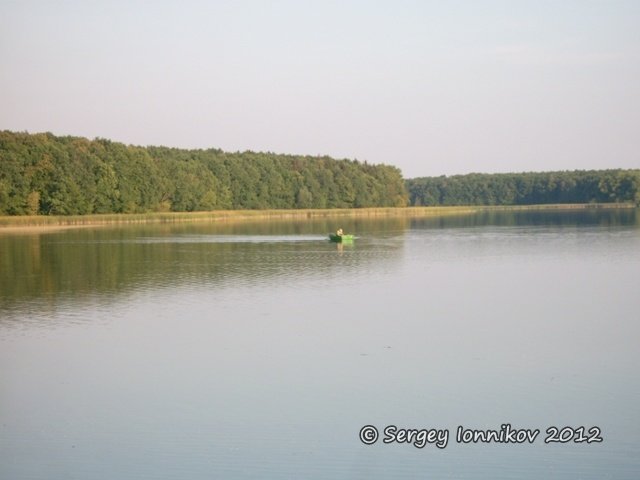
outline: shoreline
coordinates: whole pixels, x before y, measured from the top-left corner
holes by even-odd
[[[261,220],[298,220],[337,217],[392,217],[396,216],[415,217],[458,215],[471,214],[480,212],[557,210],[634,209],[635,205],[631,203],[601,203],[599,204],[563,204],[479,206],[387,207],[380,207],[356,209],[294,209],[272,210],[234,210],[191,212],[160,212],[125,214],[100,214],[61,216],[0,216],[0,233],[20,233],[62,230],[93,227],[144,224],[207,222],[227,222]]]

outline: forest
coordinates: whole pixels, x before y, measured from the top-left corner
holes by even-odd
[[[161,147],[143,147],[127,145],[104,139],[89,139],[67,136],[56,136],[50,133],[35,134],[1,131],[0,136],[0,215],[61,215],[105,213],[180,212],[226,209],[356,208],[407,206],[407,196],[402,175],[398,168],[386,165],[374,165],[354,160],[337,160],[326,156],[318,157],[246,152],[228,153],[218,149],[192,150]]]
[[[405,181],[411,206],[460,205],[529,205],[540,204],[633,202],[640,206],[640,170],[613,169],[609,170],[538,172],[493,174],[474,173],[465,175],[415,178]]]
[[[339,160],[324,156],[301,156],[247,151],[231,153],[216,149],[186,149],[132,146],[107,140],[55,135],[48,133],[35,134],[0,131],[0,215],[67,215],[113,213],[176,212],[240,209],[343,208],[466,205],[505,205],[630,202],[640,205],[640,170],[606,170],[454,175],[403,180],[399,168],[382,164],[375,165],[348,159]]]

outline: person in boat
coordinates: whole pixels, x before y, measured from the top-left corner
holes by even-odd
[[[341,236],[343,235],[343,231],[340,227],[336,232],[337,236]]]

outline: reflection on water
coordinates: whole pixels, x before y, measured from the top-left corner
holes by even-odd
[[[640,398],[637,276],[640,269],[640,233],[637,210],[495,213],[442,218],[352,219],[230,224],[183,224],[73,230],[45,234],[0,236],[0,479],[210,478],[636,478],[640,467],[640,419],[636,413]],[[358,433],[363,424],[411,428],[498,428],[504,423],[543,431],[535,445],[449,445],[444,448],[359,443]],[[604,440],[601,444],[543,444],[544,429],[552,425],[601,426]],[[360,237],[351,245],[329,243],[325,234],[339,227]]]
[[[32,307],[54,304],[63,297],[76,302],[84,297],[199,282],[235,284],[268,278],[286,278],[290,275],[326,275],[348,262],[352,267],[365,262],[383,269],[383,263],[399,255],[406,230],[469,228],[483,226],[532,226],[638,228],[636,209],[602,210],[593,209],[585,211],[559,211],[485,212],[472,215],[426,218],[355,219],[259,222],[212,224],[153,225],[119,228],[84,229],[53,233],[0,236],[0,308],[8,314],[26,301],[33,301]],[[335,230],[338,223],[347,231],[360,234],[354,254],[343,257],[332,256],[331,251],[350,252],[354,245],[331,244],[326,241],[326,233]],[[463,232],[464,238],[474,241],[472,237]]]
[[[412,219],[411,226],[420,228],[429,227],[449,228],[486,226],[490,225],[497,226],[548,226],[569,227],[576,226],[625,227],[638,228],[638,209],[607,209],[589,208],[591,209],[559,210],[531,210],[509,211],[492,210],[479,212],[475,214],[431,218],[427,217]]]
[[[358,242],[357,252],[327,241],[326,231],[335,230],[335,221],[330,226],[328,221],[218,225],[160,225],[120,228],[84,229],[44,234],[0,237],[0,306],[7,315],[20,314],[21,305],[31,301],[30,308],[47,308],[61,301],[79,302],[84,298],[94,302],[96,296],[158,288],[175,288],[183,284],[234,285],[262,282],[267,279],[271,282],[285,282],[304,275],[322,276],[341,268],[348,272],[358,274],[357,265],[368,263],[374,268],[380,268],[394,257],[402,246],[402,239],[396,236],[406,228],[406,219],[387,219],[383,221],[340,221],[349,231],[370,232],[382,229],[396,238],[384,243],[371,238]],[[353,255],[335,256],[336,249]]]

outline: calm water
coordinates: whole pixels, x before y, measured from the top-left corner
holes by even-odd
[[[277,222],[219,226],[206,224],[89,229],[34,235],[0,235],[0,479],[45,479],[444,478],[532,478],[637,479],[640,474],[640,314],[640,212],[629,210],[478,215],[443,219]],[[499,430],[506,422],[519,429],[542,430],[532,444],[460,444],[455,441],[456,427]],[[387,425],[417,429],[449,429],[447,448],[381,442]],[[600,427],[602,443],[544,443],[547,427]],[[327,243],[324,234],[339,227],[360,236],[352,246]],[[381,434],[376,445],[363,445],[358,436],[363,425],[377,426]]]

